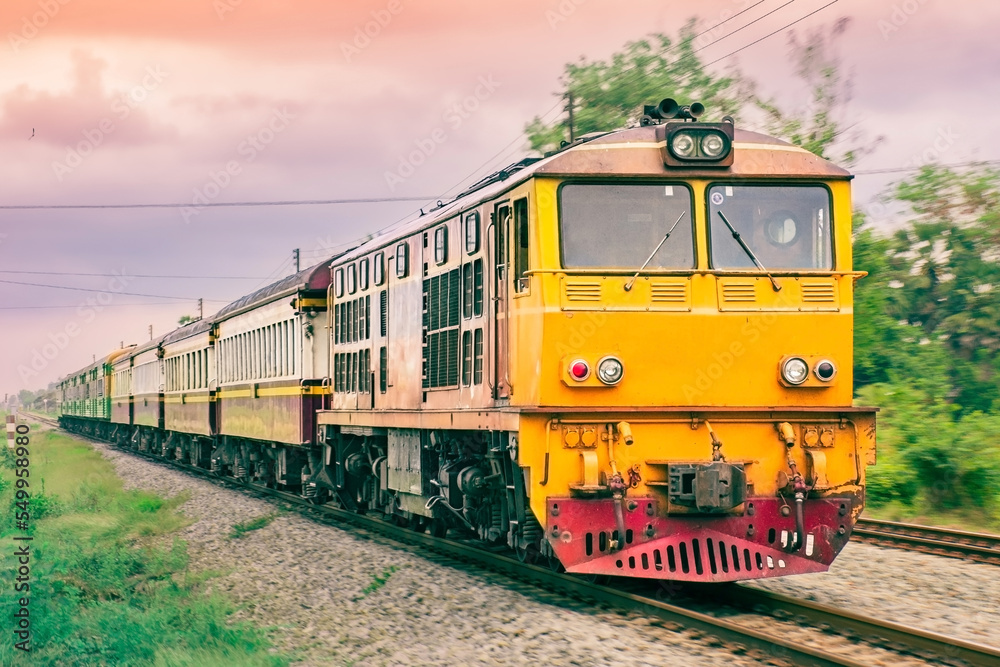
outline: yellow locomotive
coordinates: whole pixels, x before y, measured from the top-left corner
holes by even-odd
[[[186,358],[196,359],[205,425],[153,427],[125,424],[108,431],[119,442],[150,448],[248,481],[285,486],[319,501],[383,514],[441,535],[453,529],[512,546],[524,560],[550,559],[572,572],[697,581],[727,581],[826,570],[847,541],[864,502],[865,467],[875,462],[875,410],[852,406],[853,283],[864,274],[851,270],[851,174],[800,148],[723,123],[698,122],[702,107],[665,101],[647,108],[639,127],[582,137],[550,156],[523,160],[481,181],[458,198],[289,279],[241,300],[190,334],[168,334],[148,358],[172,358],[171,341],[187,340]],[[267,327],[274,311],[278,337],[254,338],[252,326]],[[254,368],[279,370],[273,383],[251,375]],[[121,373],[128,355],[114,362]]]

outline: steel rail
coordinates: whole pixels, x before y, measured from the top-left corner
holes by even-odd
[[[945,528],[862,518],[858,521],[852,535],[862,541],[885,546],[890,546],[942,556],[961,558],[1000,566],[1000,535],[966,531]]]
[[[782,620],[789,620],[801,625],[809,625],[825,631],[840,634],[854,640],[861,640],[869,644],[932,661],[946,660],[946,664],[965,664],[978,667],[994,667],[1000,664],[1000,649],[959,639],[881,619],[866,616],[849,611],[740,584],[721,588],[717,598]]]
[[[739,622],[715,617],[647,596],[593,583],[574,575],[555,572],[547,568],[522,563],[510,555],[488,551],[480,546],[421,533],[366,515],[361,515],[328,505],[317,505],[298,495],[216,475],[207,470],[138,450],[116,447],[119,451],[138,455],[158,464],[168,464],[231,487],[270,497],[305,508],[314,520],[330,523],[347,524],[371,531],[398,543],[419,546],[424,554],[428,551],[451,558],[463,564],[472,564],[589,603],[597,603],[659,619],[668,630],[678,631],[686,629],[717,637],[730,650],[753,657],[797,665],[824,667],[860,667],[866,663],[784,639],[747,627]],[[897,652],[931,660],[959,660],[968,665],[985,667],[1000,664],[1000,650],[989,647],[811,602],[785,596],[744,585],[713,587],[714,600],[750,608],[755,612],[837,633]],[[55,420],[28,414],[26,416],[61,428]]]

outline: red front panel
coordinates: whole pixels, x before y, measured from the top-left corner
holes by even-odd
[[[794,505],[774,498],[754,498],[747,501],[745,514],[741,516],[683,515],[663,516],[662,501],[647,497],[625,498],[623,511],[626,535],[618,550],[610,551],[610,542],[616,535],[614,501],[609,499],[550,498],[547,503],[546,534],[559,559],[569,572],[689,581],[720,582],[826,571],[848,540],[852,529],[851,498],[808,499],[805,504],[805,540],[800,549],[793,550],[795,528]],[[782,506],[788,507],[788,517],[782,513]]]

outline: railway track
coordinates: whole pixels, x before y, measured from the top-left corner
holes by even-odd
[[[852,536],[863,541],[884,546],[892,546],[942,556],[959,558],[996,565],[1000,565],[1000,536],[959,530],[862,518],[856,526]]]
[[[830,667],[862,667],[868,663],[812,645],[781,638],[778,633],[756,630],[742,623],[657,599],[656,594],[632,580],[615,582],[620,587],[612,587],[543,567],[522,563],[510,554],[489,551],[479,545],[452,539],[438,538],[395,525],[382,519],[357,514],[328,505],[316,505],[298,495],[218,477],[203,469],[135,450],[122,450],[164,465],[171,465],[205,478],[302,508],[310,517],[325,523],[354,526],[380,535],[398,543],[420,547],[422,553],[430,553],[493,571],[556,593],[627,613],[639,614],[670,630],[701,636],[708,635],[733,652],[776,665]],[[757,614],[822,630],[904,655],[911,655],[929,662],[949,665],[992,666],[1000,664],[1000,650],[806,601],[796,599],[742,585],[725,585],[712,588],[711,601],[748,609]],[[24,416],[58,428],[58,422],[50,418],[28,414]]]

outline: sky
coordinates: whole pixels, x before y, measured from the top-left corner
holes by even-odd
[[[747,11],[704,37],[703,62],[739,52],[710,66],[718,74],[735,67],[788,109],[803,108],[809,92],[793,74],[788,38],[850,18],[837,50],[853,81],[848,122],[881,144],[856,166],[855,204],[882,226],[893,222],[876,197],[905,173],[865,173],[938,161],[1000,160],[1000,115],[992,109],[1000,94],[1000,3],[983,0],[702,0],[698,3],[648,0],[508,0],[502,3],[402,0],[179,0],[144,4],[125,0],[5,0],[0,6],[0,241],[0,394],[43,387],[124,343],[139,343],[173,328],[181,315],[196,315],[199,297],[206,313],[293,271],[292,250],[299,249],[304,267],[529,153],[523,125],[535,115],[557,118],[559,78],[567,62],[602,59],[651,32],[674,34],[692,17],[705,30],[743,10]],[[412,201],[342,204],[206,208],[204,203],[357,199],[408,198]],[[8,208],[124,204],[178,204],[176,208]],[[773,11],[734,35],[725,34]]]

